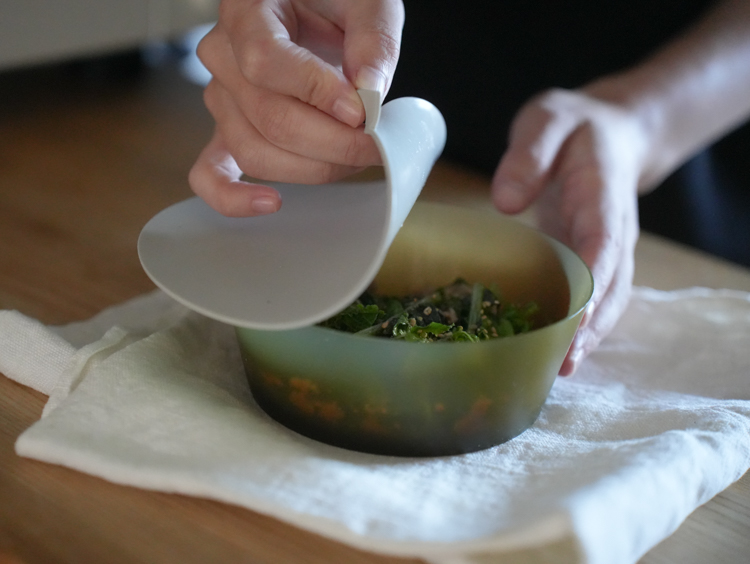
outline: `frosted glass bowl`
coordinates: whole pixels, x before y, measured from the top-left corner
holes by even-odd
[[[535,300],[549,323],[528,333],[480,342],[418,343],[349,334],[316,326],[280,331],[236,328],[238,338],[252,394],[264,412],[285,426],[305,436],[339,447],[377,454],[405,456],[443,456],[477,451],[508,441],[532,425],[540,413],[593,292],[593,282],[589,269],[572,250],[538,231],[494,212],[418,202],[399,232],[373,284],[378,292],[403,295],[447,284],[459,276],[470,282],[499,285],[504,300],[519,303]]]

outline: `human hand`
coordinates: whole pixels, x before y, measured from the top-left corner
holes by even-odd
[[[560,370],[561,375],[571,375],[583,360],[611,330],[626,307],[632,286],[635,244],[639,233],[637,207],[638,186],[646,158],[647,135],[637,118],[624,107],[600,98],[589,91],[551,90],[529,101],[518,113],[511,128],[508,150],[502,158],[492,181],[494,203],[500,211],[513,214],[522,211],[535,202],[541,228],[576,251],[591,269],[595,285],[593,298]]]
[[[384,97],[390,85],[397,62],[404,17],[402,0],[222,0],[218,23],[199,45],[198,55],[213,76],[204,94],[205,102],[216,122],[215,134],[192,167],[189,177],[191,188],[212,207],[227,216],[251,216],[273,213],[281,207],[281,198],[272,187],[240,180],[243,175],[270,181],[316,184],[333,181],[371,165],[380,164],[381,158],[372,138],[363,132],[364,108],[356,92],[360,88],[379,90]]]

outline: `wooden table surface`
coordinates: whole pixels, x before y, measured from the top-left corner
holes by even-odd
[[[0,75],[0,309],[15,309],[51,325],[86,319],[105,307],[154,289],[138,263],[135,245],[140,228],[160,209],[192,195],[186,183],[187,170],[211,131],[212,121],[203,107],[200,88],[183,80],[172,64],[114,78],[110,69],[94,65],[72,68],[59,66]],[[393,563],[420,562],[361,552],[251,511],[211,501],[120,486],[68,469],[17,457],[12,447],[18,435],[39,418],[47,397],[0,376],[0,564],[43,563],[197,563],[201,562],[308,563]],[[747,476],[698,510],[675,533],[643,558],[643,563],[747,563],[750,551],[750,480]],[[645,234],[637,249],[636,283],[664,289],[698,285],[750,290],[750,271]],[[423,197],[473,206],[487,206],[488,178],[439,162],[425,189]],[[497,562],[534,562],[534,556],[511,554]]]

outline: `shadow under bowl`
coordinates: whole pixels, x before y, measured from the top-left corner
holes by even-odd
[[[447,285],[460,276],[471,283],[498,284],[504,301],[515,303],[538,302],[542,326],[524,334],[472,343],[416,343],[350,334],[316,326],[282,331],[236,328],[245,368],[254,398],[264,411],[280,423],[301,434],[331,445],[376,454],[404,456],[445,456],[481,450],[508,441],[530,427],[537,418],[553,384],[593,292],[593,281],[589,269],[571,249],[538,231],[492,211],[418,202],[397,236],[374,283],[375,290],[383,294],[406,295]]]

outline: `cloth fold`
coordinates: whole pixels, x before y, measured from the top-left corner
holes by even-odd
[[[0,371],[51,396],[42,418],[19,437],[15,448],[20,455],[74,468],[121,484],[210,498],[243,506],[365,550],[415,557],[442,564],[503,562],[508,551],[536,551],[536,561],[624,564],[633,562],[676,529],[692,511],[742,476],[750,464],[750,293],[697,288],[669,293],[638,287],[621,322],[572,378],[557,380],[536,424],[512,441],[481,452],[458,456],[421,459],[368,455],[321,444],[291,432],[267,417],[254,403],[246,383],[232,328],[192,313],[159,291],[106,311],[87,322],[49,329],[15,312],[0,312]]]

